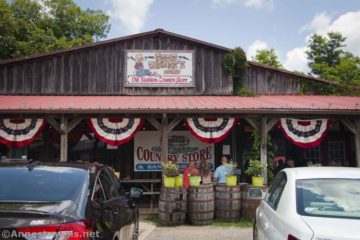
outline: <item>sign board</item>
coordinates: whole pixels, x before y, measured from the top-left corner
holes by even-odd
[[[193,51],[153,51],[155,50],[148,51],[144,50],[140,51],[132,50],[127,50],[126,55],[127,62],[126,69],[126,86],[129,87],[194,87],[194,63],[193,61],[194,55]]]
[[[168,159],[177,163],[182,171],[185,169],[189,160],[194,160],[198,164],[202,159],[206,160],[211,170],[214,170],[214,144],[209,144],[202,142],[196,138],[188,131],[174,131],[170,133],[168,141],[169,151]],[[134,138],[134,171],[140,172],[161,171],[161,133],[158,131],[139,131]]]

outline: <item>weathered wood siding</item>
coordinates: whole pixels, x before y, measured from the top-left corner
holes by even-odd
[[[154,35],[114,42],[96,45],[96,46],[77,50],[70,52],[58,52],[45,57],[0,64],[0,94],[6,94],[19,95],[23,94],[30,95],[232,95],[232,78],[223,73],[221,65],[221,60],[226,51],[214,48],[164,34],[154,34]],[[195,50],[195,87],[191,88],[154,88],[125,87],[124,73],[125,59],[125,49],[150,50]]]
[[[301,82],[302,80],[297,77],[278,71],[260,67],[254,66],[249,65],[247,72],[247,76],[244,85],[250,90],[256,93],[261,94],[301,94]]]

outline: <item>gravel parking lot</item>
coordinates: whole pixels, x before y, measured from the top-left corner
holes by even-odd
[[[155,227],[151,233],[147,233],[147,236],[141,236],[141,240],[236,240],[252,240],[252,228],[228,227],[202,226],[179,226],[177,227]]]

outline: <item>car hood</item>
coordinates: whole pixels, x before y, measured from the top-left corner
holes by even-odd
[[[312,240],[358,240],[359,238],[360,220],[356,219],[333,218],[313,217],[301,217],[304,221],[312,230],[314,234]]]
[[[69,200],[58,202],[0,202],[0,228],[14,228],[27,226],[42,225],[49,225],[56,224],[76,218],[75,216],[76,208],[76,202]]]

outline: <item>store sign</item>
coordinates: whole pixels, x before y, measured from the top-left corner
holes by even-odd
[[[127,57],[126,86],[131,87],[194,87],[194,82],[193,75],[194,70],[193,63],[193,51],[127,51],[126,53]]]
[[[184,170],[190,160],[194,160],[197,164],[202,160],[206,160],[211,170],[214,170],[214,144],[208,144],[201,141],[196,138],[188,131],[174,131],[169,134],[168,145],[168,160],[176,162],[181,170]],[[161,171],[161,143],[160,141],[161,135],[159,131],[140,131],[135,135],[134,142],[134,171]]]

